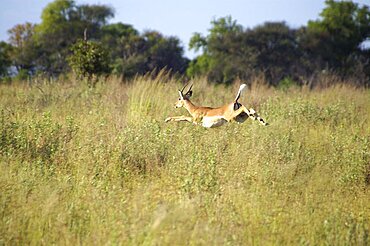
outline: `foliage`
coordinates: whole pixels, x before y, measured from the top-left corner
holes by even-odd
[[[323,19],[309,22],[307,27],[309,32],[313,32],[326,33],[328,36],[328,40],[322,40],[328,42],[326,46],[324,41],[317,45],[325,45],[325,48],[330,48],[325,52],[334,52],[335,56],[332,56],[333,61],[338,63],[334,65],[340,65],[340,59],[344,58],[353,52],[358,51],[360,43],[364,41],[370,34],[370,14],[368,6],[359,7],[359,5],[355,3],[346,1],[342,2],[336,2],[332,0],[327,0],[326,3],[327,7],[323,9],[320,15]],[[336,50],[332,50],[334,45],[336,46]]]
[[[109,48],[112,62],[113,74],[121,75],[125,78],[129,78],[141,73],[141,75],[154,71],[158,72],[164,68],[176,73],[184,73],[187,66],[188,60],[183,57],[183,48],[181,47],[179,39],[175,37],[165,37],[157,31],[148,31],[142,34],[141,34],[130,25],[126,25],[121,23],[108,25],[103,28],[102,42],[105,47]]]
[[[144,40],[146,40],[146,52],[145,56],[148,57],[147,64],[147,71],[152,71],[155,69],[159,71],[165,68],[174,72],[184,73],[187,66],[187,60],[183,56],[183,49],[180,45],[180,40],[175,37],[165,37],[157,32],[145,32],[144,35]]]
[[[312,58],[322,66],[325,64],[330,68],[340,69],[345,72],[350,70],[349,68],[354,66],[353,60],[350,56],[356,56],[358,60],[362,56],[369,58],[368,52],[361,49],[360,44],[370,37],[370,14],[369,7],[365,5],[361,7],[356,3],[349,1],[342,1],[338,2],[331,0],[326,0],[326,8],[323,9],[320,15],[321,19],[308,22],[307,29],[302,36],[302,49],[311,53]],[[366,74],[370,76],[369,70]]]
[[[198,33],[195,33],[191,39],[189,45],[190,48],[196,51],[203,50],[204,54],[199,57],[191,63],[187,71],[188,76],[192,76],[204,74],[208,74],[209,78],[217,82],[231,83],[239,75],[237,66],[239,65],[237,60],[231,62],[230,58],[237,58],[231,53],[238,52],[235,43],[240,41],[240,36],[242,32],[242,27],[235,22],[230,16],[213,20],[211,23],[212,27],[208,36],[204,37]]]
[[[69,49],[78,39],[82,37],[85,29],[87,29],[89,39],[94,39],[99,38],[101,27],[105,25],[108,19],[113,17],[113,9],[104,5],[76,5],[74,1],[70,0],[55,0],[47,5],[43,11],[41,17],[42,21],[36,28],[36,34],[37,41],[43,51],[43,55],[39,57],[37,61],[42,70],[43,70],[49,74],[58,74],[67,70],[67,63],[66,58],[69,54]]]
[[[290,29],[284,22],[267,22],[260,26],[250,29],[245,30],[229,17],[213,21],[210,33],[206,38],[202,37],[198,34],[194,34],[189,46],[195,50],[203,49],[204,53],[191,63],[187,72],[189,76],[207,73],[210,80],[225,83],[230,83],[239,78],[244,80],[249,78],[255,73],[265,73],[271,84],[275,85],[284,77],[294,73],[296,58],[300,56],[294,30]]]
[[[11,63],[10,53],[12,48],[10,45],[5,42],[1,41],[0,44],[0,81],[9,76],[9,73],[8,68],[10,67]]]
[[[130,25],[120,23],[108,24],[108,20],[114,16],[114,11],[111,7],[104,5],[77,5],[73,0],[55,0],[47,5],[42,12],[40,24],[35,25],[28,23],[16,26],[9,31],[11,44],[15,47],[12,57],[13,62],[18,72],[27,71],[30,76],[39,70],[48,75],[58,75],[69,70],[67,58],[70,54],[71,48],[83,34],[86,29],[89,40],[99,41],[108,52],[111,62],[110,69],[114,74],[121,75],[126,78],[132,77],[138,74],[145,74],[154,70],[159,71],[164,68],[177,73],[184,73],[189,62],[183,55],[183,49],[178,38],[174,37],[165,37],[158,32],[152,31],[141,34]],[[86,67],[86,64],[80,66]]]
[[[189,48],[201,54],[190,61],[184,55],[184,46],[177,37],[164,35],[157,31],[146,31],[141,33],[129,24],[108,22],[114,15],[114,9],[108,5],[90,4],[78,4],[72,0],[53,0],[42,10],[41,23],[35,24],[27,23],[14,26],[9,32],[9,49],[4,53],[9,54],[11,64],[3,61],[1,71],[14,71],[22,77],[29,77],[40,74],[49,77],[56,77],[70,70],[67,59],[70,54],[72,45],[82,38],[85,29],[89,39],[100,43],[107,51],[110,62],[109,67],[110,72],[125,79],[149,73],[156,74],[163,69],[180,74],[184,74],[189,78],[204,77],[213,82],[229,84],[239,79],[250,83],[255,75],[263,75],[269,85],[276,86],[287,77],[302,85],[310,83],[322,74],[328,73],[336,73],[350,82],[356,80],[358,85],[370,86],[370,49],[364,46],[364,41],[368,40],[370,35],[370,7],[349,1],[341,1],[327,0],[318,20],[308,21],[306,26],[295,28],[290,27],[284,22],[266,22],[251,28],[244,27],[230,16],[222,17],[211,21],[211,27],[206,35],[195,33],[189,43]]]
[[[170,124],[163,122],[167,116],[180,115],[186,112],[172,107],[177,98],[177,90],[182,85],[169,76],[162,75],[153,79],[149,76],[139,77],[129,83],[122,83],[116,78],[109,78],[106,83],[99,83],[92,89],[74,81],[36,81],[0,86],[0,219],[0,234],[2,244],[61,244],[186,245],[191,244],[230,245],[295,245],[299,244],[320,245],[369,245],[370,211],[369,197],[370,179],[370,111],[369,90],[352,88],[349,81],[326,88],[308,90],[304,87],[291,87],[280,90],[262,85],[267,81],[256,81],[241,98],[242,103],[256,110],[271,123],[269,127],[262,127],[256,122],[247,120],[244,124],[232,123],[217,129],[206,129],[186,123]],[[207,83],[203,80],[194,80],[194,103],[215,106],[234,98],[239,85],[225,87]],[[334,77],[321,77],[319,83],[339,79]]]
[[[22,71],[30,75],[35,72],[36,66],[35,59],[39,54],[40,50],[34,39],[36,25],[31,23],[27,22],[24,24],[19,24],[15,26],[8,31],[10,38],[9,36],[10,45],[12,45],[12,51],[10,55],[12,61],[12,65],[16,68],[18,72]]]
[[[211,22],[211,27],[207,36],[195,33],[191,39],[189,44],[189,48],[203,53],[191,62],[187,71],[188,76],[206,75],[210,81],[214,81],[222,83],[229,83],[237,79],[249,80],[254,73],[263,73],[271,85],[276,86],[284,77],[290,77],[302,84],[315,73],[325,70],[338,71],[343,76],[357,76],[363,86],[368,84],[370,74],[369,59],[369,49],[365,50],[359,47],[370,35],[370,11],[366,5],[361,7],[354,2],[328,0],[319,20],[308,22],[308,26],[297,29],[290,28],[283,22],[268,22],[250,29],[245,29],[239,25],[230,17],[220,18]]]
[[[248,56],[253,58],[253,54],[259,54],[254,57],[253,67],[259,72],[263,72],[272,85],[277,86],[279,81],[285,77],[290,76],[296,76],[297,67],[301,67],[301,65],[297,63],[301,54],[300,53],[299,45],[296,39],[295,31],[287,26],[284,22],[280,22],[270,23],[268,22],[261,26],[258,26],[252,30],[246,33],[245,42],[248,46],[253,48],[248,50],[249,52]]]
[[[99,43],[91,41],[79,40],[71,48],[72,54],[68,57],[68,61],[70,66],[75,74],[79,77],[87,77],[90,81],[93,75],[98,76],[109,72],[109,64],[108,55],[106,51]]]

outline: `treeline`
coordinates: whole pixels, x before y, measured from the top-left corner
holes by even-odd
[[[208,34],[204,36],[198,33],[194,34],[190,41],[189,48],[201,53],[191,61],[184,56],[184,48],[178,38],[173,36],[168,37],[156,31],[146,31],[141,33],[131,25],[120,23],[109,24],[109,20],[114,16],[114,9],[105,5],[79,5],[71,0],[56,0],[46,6],[41,15],[41,23],[37,24],[28,23],[15,25],[9,32],[9,42],[0,42],[0,76],[2,80],[13,77],[24,78],[35,75],[58,76],[71,70],[78,71],[80,75],[104,74],[114,74],[126,78],[163,69],[189,77],[206,76],[211,82],[230,83],[237,79],[247,80],[257,74],[262,74],[271,85],[277,85],[282,82],[303,84],[313,79],[316,75],[324,73],[334,73],[342,77],[352,77],[365,86],[370,86],[370,13],[368,5],[361,6],[351,1],[339,1],[328,0],[318,20],[308,22],[306,26],[291,29],[285,22],[268,22],[253,28],[244,28],[229,16],[213,20]]]

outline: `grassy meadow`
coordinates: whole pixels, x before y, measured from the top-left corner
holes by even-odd
[[[0,245],[79,245],[328,245],[370,245],[370,90],[341,85],[333,85],[311,90],[305,87],[277,89],[261,85],[258,77],[243,94],[240,102],[255,109],[270,125],[265,127],[249,119],[244,124],[232,123],[215,129],[207,129],[184,122],[164,122],[165,117],[187,114],[186,110],[173,108],[181,83],[162,74],[155,78],[149,76],[139,77],[129,83],[122,83],[111,77],[91,88],[70,78],[57,81],[37,80],[0,86]],[[240,84],[228,86],[207,84],[202,78],[194,81],[192,101],[198,105],[219,106],[234,99]]]

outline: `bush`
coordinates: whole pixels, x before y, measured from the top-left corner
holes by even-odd
[[[79,40],[71,47],[72,55],[69,56],[68,59],[69,64],[75,74],[80,78],[86,78],[90,81],[89,84],[91,84],[91,80],[93,76],[97,76],[97,77],[101,75],[109,72],[109,63],[108,54],[104,48],[99,43],[91,41]],[[92,83],[93,86],[96,83]]]

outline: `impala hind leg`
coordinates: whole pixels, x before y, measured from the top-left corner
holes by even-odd
[[[174,121],[187,121],[191,123],[195,123],[193,122],[193,118],[192,117],[184,116],[176,116],[172,117],[169,117],[165,119],[165,122]]]
[[[250,117],[250,113],[248,109],[245,106],[241,105],[240,104],[239,108],[233,111],[226,116],[225,119],[228,121],[236,120],[236,118],[244,113],[248,116],[246,117]],[[244,122],[244,117],[243,120]]]
[[[234,119],[242,113],[244,112],[245,113],[253,120],[258,120],[260,124],[264,125],[264,126],[268,125],[256,112],[253,108],[251,108],[248,110],[245,106],[241,105],[239,109],[235,110],[231,116],[231,119]]]
[[[250,108],[249,111],[249,117],[254,120],[258,120],[260,123],[261,124],[265,126],[269,124],[266,122],[265,121],[263,118],[261,118],[253,108]]]

